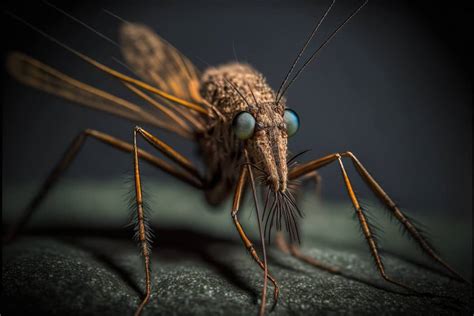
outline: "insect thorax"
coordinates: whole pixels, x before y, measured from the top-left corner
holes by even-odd
[[[224,116],[226,120],[209,121],[207,132],[201,137],[200,146],[204,161],[208,167],[207,179],[209,184],[206,196],[210,204],[218,204],[226,198],[233,188],[238,176],[238,171],[243,160],[242,141],[236,138],[231,129],[232,120],[236,114],[242,111],[257,110],[257,103],[259,108],[268,107],[275,111],[275,92],[270,88],[262,74],[255,70],[250,65],[237,63],[230,63],[218,67],[208,68],[202,76],[201,89],[201,94],[207,101],[215,106]],[[277,110],[282,113],[284,109],[283,101]]]

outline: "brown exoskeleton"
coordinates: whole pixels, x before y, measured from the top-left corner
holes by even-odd
[[[120,150],[133,154],[136,201],[136,232],[143,254],[145,269],[146,294],[135,314],[140,315],[151,296],[150,266],[150,232],[144,212],[139,162],[143,160],[204,192],[208,202],[213,205],[221,203],[233,193],[232,220],[245,246],[252,257],[264,271],[264,284],[260,309],[260,315],[265,313],[267,279],[273,283],[275,304],[278,298],[279,289],[276,279],[269,273],[266,260],[264,233],[270,241],[273,226],[278,231],[287,231],[287,237],[281,233],[276,234],[278,247],[292,255],[315,266],[337,273],[339,269],[327,266],[299,251],[298,219],[302,216],[290,189],[292,182],[317,175],[317,170],[333,162],[338,162],[352,204],[381,276],[387,281],[407,289],[411,288],[393,279],[386,274],[371,227],[360,205],[344,167],[343,158],[351,160],[360,176],[426,253],[457,277],[463,278],[440,258],[413,223],[409,220],[351,152],[339,152],[295,166],[291,164],[298,155],[288,158],[288,138],[297,132],[300,123],[296,112],[288,108],[284,94],[301,72],[330,40],[367,2],[356,9],[294,73],[294,68],[335,1],[333,1],[313,30],[277,91],[270,87],[261,73],[246,64],[232,63],[206,69],[202,75],[192,63],[176,49],[145,26],[125,21],[120,30],[120,47],[128,65],[142,81],[118,72],[67,46],[23,21],[40,33],[98,69],[119,80],[129,89],[148,103],[153,109],[147,109],[76,80],[22,53],[12,53],[8,59],[8,69],[15,78],[26,84],[89,107],[111,113],[133,121],[170,131],[196,142],[206,167],[204,172],[198,170],[194,163],[147,130],[138,126],[133,129],[133,142],[129,143],[97,130],[86,129],[75,138],[26,210],[24,215],[11,232],[12,237],[24,226],[52,187],[71,163],[87,138],[91,137]],[[250,182],[256,206],[263,256],[262,260],[239,222],[238,215],[242,193]],[[171,163],[139,148],[136,141],[140,136],[173,162]],[[266,191],[263,213],[258,210],[255,179]]]

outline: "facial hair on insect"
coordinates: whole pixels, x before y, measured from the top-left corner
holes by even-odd
[[[278,231],[282,231],[282,221],[285,221],[285,228],[291,242],[300,243],[300,237],[297,217],[303,218],[304,214],[298,207],[296,200],[291,191],[296,181],[293,181],[288,184],[288,189],[284,191],[274,191],[271,186],[266,185],[264,197],[265,195],[262,217],[262,222],[265,221],[263,232],[267,236],[266,240],[269,245],[271,242],[271,231],[274,227]],[[265,170],[250,162],[247,162],[242,165],[247,165],[247,167],[256,169],[257,173],[257,180],[264,185],[268,175]],[[289,160],[288,163],[293,162],[295,158],[307,152],[308,151],[303,151]]]

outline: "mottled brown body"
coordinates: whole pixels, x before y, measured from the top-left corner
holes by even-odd
[[[268,173],[270,179],[265,179],[272,187],[274,191],[280,190],[285,192],[287,183],[287,140],[286,127],[283,117],[285,106],[285,99],[281,100],[279,104],[275,104],[275,92],[268,84],[262,74],[247,64],[232,63],[213,68],[207,68],[202,77],[201,93],[202,97],[215,106],[223,115],[225,119],[210,119],[205,133],[199,137],[199,143],[203,158],[208,168],[206,176],[208,183],[206,190],[206,197],[209,202],[214,205],[219,203],[226,199],[235,186],[238,177],[239,167],[243,162],[243,147],[249,151],[252,162],[259,166]],[[239,140],[231,130],[232,119],[241,111],[247,111],[254,116],[257,122],[254,137],[245,141]]]

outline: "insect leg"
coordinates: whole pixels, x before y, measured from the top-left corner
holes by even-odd
[[[134,314],[136,316],[140,315],[143,309],[150,299],[151,294],[150,261],[150,244],[147,235],[149,234],[147,225],[145,225],[145,215],[143,207],[143,200],[139,167],[137,140],[137,133],[138,127],[135,127],[133,135],[133,151],[134,177],[136,200],[136,207],[138,224],[138,238],[144,259],[145,277],[145,281],[146,289],[145,296]]]
[[[275,242],[277,246],[281,251],[294,257],[317,268],[336,274],[340,272],[340,268],[330,266],[310,256],[308,256],[302,253],[298,245],[293,243],[289,243],[285,238],[284,234],[281,232],[277,232],[275,238]]]
[[[181,167],[185,169],[202,183],[203,180],[197,169],[192,162],[185,157],[180,154],[171,147],[150,133],[138,126],[134,129],[145,138],[144,139],[161,152],[168,157],[177,163]]]
[[[404,226],[407,231],[427,254],[433,259],[443,266],[454,275],[465,282],[470,283],[462,276],[446,263],[435,251],[412,222],[401,211],[397,205],[374,179],[356,157],[352,152],[346,152],[340,155],[345,157],[349,157],[352,161],[356,169],[362,178],[376,195],[392,212],[393,216]]]
[[[343,164],[341,154],[336,153],[295,167],[290,173],[290,179],[296,175],[300,176],[315,169],[320,168],[336,160],[338,161],[343,177],[347,191],[355,210],[364,234],[369,246],[371,253],[375,260],[376,265],[383,279],[389,282],[410,290],[411,291],[416,291],[409,287],[401,283],[390,278],[386,273],[381,258],[379,254],[378,247],[367,219],[359,203]]]
[[[353,188],[343,164],[342,161],[341,155],[337,154],[337,158],[343,177],[347,191],[355,210],[361,226],[364,235],[368,243],[370,249],[375,261],[377,267],[383,279],[389,282],[407,289],[411,291],[418,292],[412,288],[392,279],[386,274],[383,263],[378,251],[378,247],[372,231],[368,221],[360,205],[353,189]]]
[[[340,154],[331,154],[324,157],[317,159],[311,161],[303,164],[300,164],[289,170],[288,177],[289,180],[299,179],[309,173],[313,171],[323,167],[336,160]]]
[[[258,263],[262,270],[265,270],[265,266],[259,257],[252,243],[247,236],[240,223],[238,219],[238,212],[240,208],[240,203],[243,191],[246,181],[248,171],[246,166],[242,166],[242,167],[235,191],[234,196],[231,213],[232,218],[238,232],[245,246],[254,260]],[[274,278],[269,272],[268,275],[268,279],[273,283],[274,287],[274,306],[278,300],[279,292],[279,287],[276,280]]]
[[[404,224],[407,229],[422,246],[426,252],[436,255],[435,259],[439,262],[455,275],[464,280],[462,277],[439,258],[414,226],[401,212],[396,205],[380,187],[355,157],[352,153],[348,152],[332,154],[297,166],[289,171],[289,179],[295,179],[300,177],[307,173],[325,166],[334,161],[338,160],[340,165],[348,192],[355,209],[365,235],[370,247],[380,273],[385,280],[411,290],[409,287],[393,280],[386,275],[382,262],[379,255],[375,241],[366,217],[359,205],[351,184],[342,163],[342,157],[350,157],[355,165],[358,172],[380,199],[389,206],[394,213],[394,216]]]
[[[33,199],[28,205],[22,215],[21,219],[15,224],[7,235],[6,240],[12,240],[22,229],[27,223],[41,203],[55,184],[63,172],[65,172],[76,156],[87,138],[91,137],[122,151],[129,152],[133,152],[133,145],[107,134],[91,129],[86,129],[75,138],[65,152],[60,160],[48,176],[42,185],[39,191]],[[194,177],[188,172],[182,171],[169,163],[139,148],[138,153],[139,157],[150,163],[152,165],[159,168],[185,182],[197,188],[202,188],[202,181],[198,178]]]

